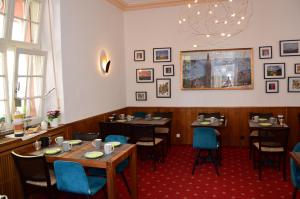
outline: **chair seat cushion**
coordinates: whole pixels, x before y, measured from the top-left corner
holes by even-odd
[[[257,137],[258,135],[258,130],[253,130],[250,134],[251,137]]]
[[[91,168],[89,169],[88,170],[88,174],[94,176],[101,176],[106,177],[106,170],[104,169],[95,168]],[[118,164],[116,168],[116,172],[119,173],[123,172],[127,167],[129,163],[129,159],[125,159],[125,160]]]
[[[284,152],[284,148],[282,147],[262,147],[261,150],[263,152]],[[260,143],[256,142],[252,144],[257,148],[258,150],[259,148],[259,144]]]
[[[89,193],[90,195],[94,195],[96,193],[105,186],[106,182],[106,179],[104,178],[95,177],[91,176],[86,177],[88,178],[88,182],[90,189],[89,188]]]
[[[168,134],[169,132],[169,128],[165,127],[156,127],[155,129],[155,133],[162,134]]]
[[[26,183],[29,184],[42,187],[47,187],[47,182],[45,181],[37,181],[27,180]],[[49,170],[50,178],[51,186],[55,185],[56,184],[56,180],[55,175],[53,170]]]
[[[153,142],[137,142],[136,145],[143,146],[153,146]],[[160,138],[155,138],[155,145],[156,145],[162,142],[164,140]]]

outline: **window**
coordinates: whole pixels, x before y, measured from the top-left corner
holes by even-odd
[[[11,123],[12,114],[17,111],[24,114],[27,119],[30,119],[31,124],[41,121],[43,110],[43,106],[45,79],[45,75],[47,60],[47,52],[39,50],[39,40],[41,21],[43,0],[0,0],[0,45],[2,46],[0,49],[0,118],[5,116],[5,120],[8,127]]]

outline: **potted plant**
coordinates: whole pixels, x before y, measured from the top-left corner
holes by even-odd
[[[60,111],[58,110],[54,110],[56,111],[48,111],[47,114],[48,120],[50,124],[50,127],[57,127],[59,123],[59,121]]]

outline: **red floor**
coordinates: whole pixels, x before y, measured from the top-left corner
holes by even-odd
[[[206,199],[213,198],[225,198],[236,199],[240,198],[253,199],[263,198],[267,199],[284,198],[291,198],[293,189],[290,182],[289,171],[287,181],[283,181],[281,172],[272,168],[263,168],[263,181],[258,181],[257,171],[253,170],[252,162],[248,159],[248,149],[232,148],[225,148],[223,151],[223,165],[220,170],[221,177],[217,177],[214,169],[212,165],[208,163],[197,168],[194,177],[191,173],[195,153],[191,146],[173,146],[170,151],[165,163],[159,163],[155,172],[152,171],[152,166],[151,161],[139,162],[138,169],[138,197],[144,199],[166,198],[179,199],[202,198]],[[121,180],[118,178],[119,198],[130,198]],[[75,198],[75,195],[64,194],[60,194],[59,199],[71,198]],[[103,198],[103,193],[100,193],[92,198]]]

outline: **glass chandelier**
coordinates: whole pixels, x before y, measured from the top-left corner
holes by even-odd
[[[252,15],[252,5],[251,0],[193,0],[188,3],[183,12],[180,16],[178,22],[184,32],[189,32],[193,35],[202,37],[208,40],[217,40],[229,38],[240,33],[241,32],[246,29]]]

